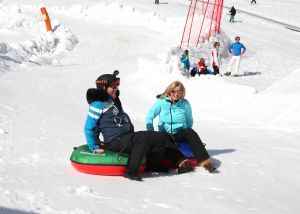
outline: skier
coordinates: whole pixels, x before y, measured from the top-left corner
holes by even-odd
[[[159,0],[155,0],[155,4],[159,4]]]
[[[106,149],[122,153],[123,152],[129,153],[129,157],[124,177],[134,180],[141,181],[142,179],[137,172],[144,155],[149,154],[151,161],[147,163],[150,164],[151,170],[159,172],[166,172],[164,168],[160,168],[160,160],[164,153],[177,167],[178,174],[189,172],[193,170],[188,161],[184,156],[173,144],[170,139],[166,134],[158,132],[140,131],[134,133],[134,128],[128,115],[124,111],[119,96],[119,91],[118,87],[120,83],[120,78],[115,77],[120,73],[116,70],[113,74],[106,74],[99,76],[96,82],[97,89],[92,88],[87,91],[87,99],[89,104],[90,104],[84,130],[87,144],[90,150],[95,153],[101,153]],[[103,142],[100,141],[99,136],[100,132],[103,137]]]
[[[235,37],[235,42],[230,45],[228,49],[229,49],[229,51],[232,55],[228,66],[227,73],[223,75],[230,76],[232,71],[233,65],[235,68],[233,74],[235,76],[237,76],[239,72],[240,61],[241,59],[241,55],[243,55],[246,50],[246,47],[241,43],[240,42],[240,37],[238,36]]]
[[[234,22],[234,17],[236,14],[236,8],[235,10],[234,6],[232,6],[229,12],[230,14],[230,18],[229,22],[233,22],[232,23]]]
[[[257,4],[256,0],[252,0],[250,4],[254,4],[252,3]]]

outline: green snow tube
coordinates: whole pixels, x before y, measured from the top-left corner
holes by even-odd
[[[124,153],[120,154],[117,152],[106,150],[102,153],[93,153],[89,150],[87,145],[83,145],[74,148],[70,158],[73,167],[79,171],[84,173],[102,175],[123,175],[125,172],[128,159],[128,154]],[[146,158],[143,158],[142,162],[139,169],[140,171],[144,171],[146,164]]]

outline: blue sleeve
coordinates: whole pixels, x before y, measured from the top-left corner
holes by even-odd
[[[149,131],[154,131],[153,121],[156,116],[160,113],[161,109],[160,99],[156,101],[156,102],[151,108],[148,112],[146,116],[146,130]]]
[[[186,118],[186,122],[187,128],[192,128],[193,124],[193,122],[192,109],[190,104],[187,100],[186,102],[186,113],[185,111]]]
[[[188,60],[189,59],[185,56],[182,56],[180,60],[182,63],[186,63]]]
[[[231,54],[232,51],[233,45],[232,43],[229,47],[228,45],[228,49]]]
[[[101,116],[102,112],[105,107],[103,103],[99,102],[93,102],[89,107],[89,109],[85,124],[84,129],[85,136],[86,140],[86,142],[90,150],[92,151],[100,148],[98,144],[97,143],[97,139],[98,137],[95,132],[97,125],[97,123]]]
[[[242,43],[242,47],[241,47],[243,50],[243,54],[246,50],[246,48]]]
[[[181,62],[184,62],[184,58],[186,57],[182,56],[180,59]]]

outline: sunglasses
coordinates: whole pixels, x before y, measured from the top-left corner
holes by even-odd
[[[171,93],[174,94],[179,94],[179,95],[183,93],[183,91],[181,90],[172,90]]]
[[[107,86],[115,90],[116,89],[118,89],[119,85],[120,84],[114,84],[109,86]]]
[[[108,87],[112,88],[113,89],[118,89],[118,87],[120,84],[120,79],[118,79],[110,83]]]

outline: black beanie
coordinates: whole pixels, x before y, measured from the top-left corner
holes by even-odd
[[[113,83],[116,82],[120,81],[120,78],[115,77],[120,73],[118,72],[120,71],[116,70],[112,73],[114,74],[104,74],[98,77],[96,81],[96,83],[97,89],[102,90]]]

